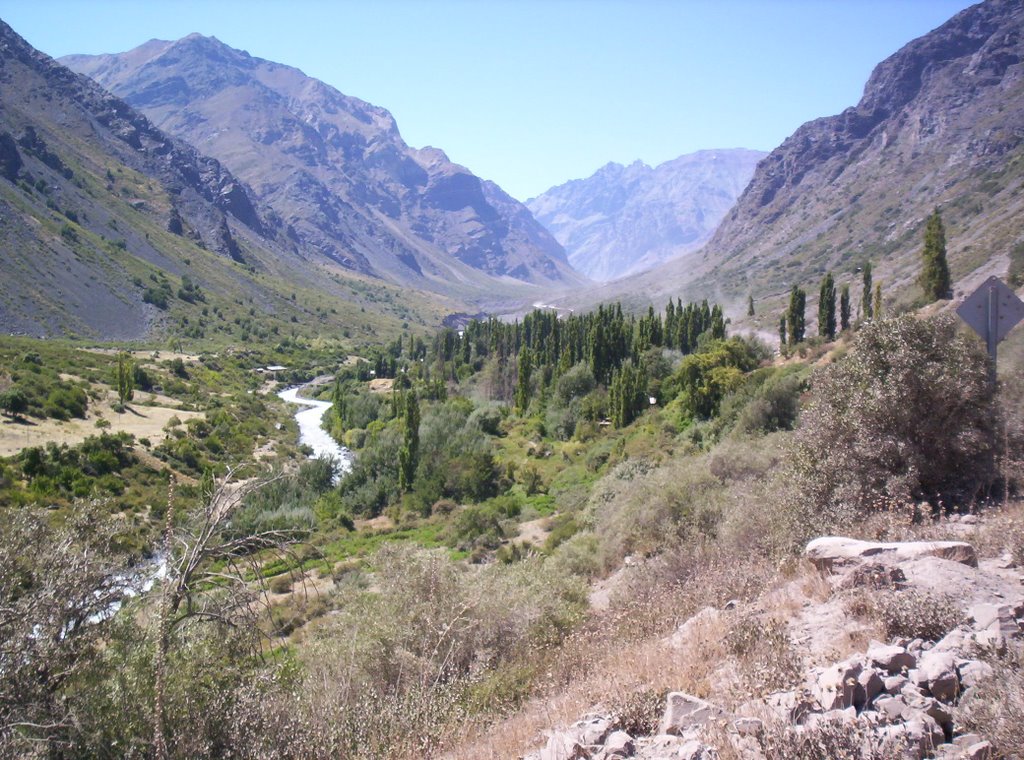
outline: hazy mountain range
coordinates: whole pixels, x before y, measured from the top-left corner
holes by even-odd
[[[946,225],[950,265],[957,290],[990,272],[1005,272],[1008,250],[1024,238],[1020,223],[1024,210],[1024,4],[1014,0],[989,0],[961,12],[933,32],[911,42],[874,68],[859,103],[838,115],[807,122],[760,163],[749,185],[698,257],[677,260],[589,297],[623,296],[636,302],[680,291],[711,294],[744,305],[748,294],[778,304],[790,286],[798,283],[814,293],[824,272],[834,270],[840,281],[857,281],[856,268],[870,259],[889,296],[905,302],[914,298],[925,219],[937,207]],[[771,330],[776,313],[764,324]]]
[[[659,264],[700,248],[710,237],[750,180],[757,163],[766,153],[743,149],[698,151],[652,167],[638,161],[628,166],[610,162],[588,178],[561,184],[526,202],[528,208],[565,248],[572,266],[593,280],[604,281],[653,268]]]

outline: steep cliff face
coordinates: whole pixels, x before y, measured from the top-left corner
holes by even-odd
[[[574,268],[593,279],[603,281],[646,270],[666,261],[696,250],[707,241],[748,183],[763,152],[740,149],[702,151],[677,158],[652,168],[638,161],[628,166],[610,163],[587,179],[570,181],[526,202],[527,206],[565,248]]]
[[[124,54],[98,56],[69,56],[62,61],[90,76],[148,115],[157,125],[214,156],[252,185],[258,197],[276,212],[300,252],[328,258],[349,268],[404,284],[420,286],[465,278],[453,261],[488,274],[543,285],[578,284],[582,279],[571,269],[559,244],[517,203],[434,149],[414,150],[405,144],[391,115],[383,109],[341,93],[293,68],[252,57],[213,38],[191,35],[176,42],[152,41]]]
[[[759,164],[752,180],[700,256],[679,260],[622,285],[622,291],[637,293],[687,287],[743,302],[749,292],[756,300],[778,298],[792,283],[815,289],[824,272],[834,270],[841,281],[854,281],[856,267],[871,260],[891,297],[913,298],[924,220],[937,207],[946,223],[955,288],[967,287],[977,273],[1005,270],[1007,250],[1022,238],[1018,221],[1024,208],[1024,65],[1024,6],[1018,0],[990,0],[961,12],[936,30],[912,42],[876,67],[858,104],[837,115],[804,124]]]

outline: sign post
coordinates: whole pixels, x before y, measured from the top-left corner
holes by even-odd
[[[997,277],[991,276],[957,308],[957,313],[986,343],[990,359],[989,378],[994,388],[996,381],[997,344],[1024,318],[1024,302],[1004,283]]]

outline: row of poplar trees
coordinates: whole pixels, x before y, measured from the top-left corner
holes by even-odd
[[[918,279],[927,304],[950,296],[951,279],[947,261],[945,231],[937,208],[926,221],[922,257],[922,269]],[[848,329],[851,324],[850,284],[844,284],[838,294],[838,322],[837,317],[837,289],[832,273],[827,273],[821,282],[818,305],[818,333],[822,338],[833,340],[837,333]],[[805,339],[806,292],[795,284],[791,290],[789,305],[780,318],[779,329],[780,344],[792,346]],[[860,306],[860,317],[867,320],[881,318],[882,312],[881,282],[873,283],[871,262],[866,262],[862,270],[862,288]]]

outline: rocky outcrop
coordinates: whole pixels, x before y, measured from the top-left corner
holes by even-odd
[[[945,582],[960,578],[948,587],[964,611],[962,620],[932,639],[897,637],[884,641],[873,640],[839,660],[805,668],[792,689],[766,692],[730,711],[710,700],[681,692],[667,693],[657,734],[626,735],[616,713],[597,710],[566,729],[551,731],[545,748],[527,757],[531,760],[566,760],[570,758],[718,758],[723,752],[749,760],[785,756],[785,747],[811,746],[823,736],[845,736],[847,742],[870,747],[879,756],[917,760],[934,757],[947,759],[996,758],[996,748],[982,737],[965,730],[958,710],[963,701],[973,699],[982,684],[989,684],[994,670],[987,660],[996,653],[1024,646],[1024,596],[1021,573],[999,561],[979,560],[973,546],[964,542],[873,543],[826,536],[810,542],[805,550],[840,596],[863,594],[907,594],[920,580],[913,566],[925,562],[946,568]],[[730,602],[725,609],[704,608],[663,641],[667,656],[722,656],[714,635],[737,625],[738,606]],[[860,571],[881,564],[905,578],[897,585],[872,585]],[[830,602],[820,602],[825,615],[842,615]],[[811,622],[822,617],[805,608],[802,616]],[[765,609],[766,599],[750,605],[755,611]]]
[[[570,262],[581,273],[601,282],[651,268],[670,259],[699,249],[711,236],[747,184],[764,152],[740,149],[698,151],[652,167],[638,161],[628,166],[610,163],[588,178],[570,181],[525,202],[528,208],[565,248]]]

